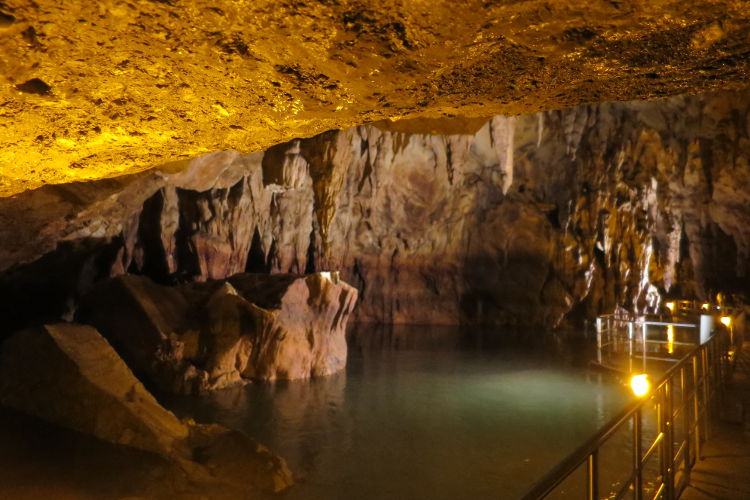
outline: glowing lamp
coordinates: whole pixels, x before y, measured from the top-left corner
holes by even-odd
[[[731,324],[731,317],[727,316],[723,316],[720,318],[720,322],[726,326],[729,327]]]
[[[322,279],[326,280],[335,284],[338,284],[340,279],[340,275],[339,271],[323,271],[318,273]]]
[[[665,305],[667,309],[668,309],[672,312],[674,312],[675,304],[674,302],[667,302]]]
[[[709,308],[709,304],[707,303],[703,303],[705,304],[701,304],[703,305],[701,306],[703,310],[708,310]]]
[[[646,395],[650,390],[650,383],[646,374],[639,374],[637,375],[633,375],[630,382],[631,388],[634,394],[638,397],[642,397]]]

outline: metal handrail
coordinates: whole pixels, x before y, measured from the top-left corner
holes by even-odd
[[[545,498],[581,467],[586,464],[586,481],[587,499],[599,499],[599,451],[609,439],[632,420],[633,461],[630,476],[614,497],[621,498],[632,488],[635,500],[642,500],[644,492],[642,473],[647,459],[659,449],[661,481],[653,498],[676,499],[687,485],[690,470],[708,431],[709,418],[709,406],[714,396],[723,385],[728,374],[728,340],[724,331],[719,331],[705,343],[697,347],[666,371],[647,398],[632,402],[572,453],[552,469],[523,496],[521,500],[536,500]],[[646,403],[656,400],[658,434],[644,455],[642,451],[642,414]],[[674,452],[674,424],[676,416],[683,416],[685,437]],[[673,410],[674,378],[679,374],[682,407]],[[683,473],[679,484],[675,484],[675,467],[683,464]],[[687,369],[692,375],[692,385],[690,393],[686,394],[688,378]]]

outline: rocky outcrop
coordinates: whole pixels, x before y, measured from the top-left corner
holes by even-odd
[[[100,284],[84,300],[78,319],[95,325],[114,346],[139,377],[162,390],[180,393],[196,393],[243,383],[249,380],[297,379],[331,374],[344,368],[346,361],[345,327],[358,295],[355,289],[333,277],[316,274],[306,276],[241,274],[220,281],[215,280],[176,287],[160,286],[143,277],[127,275]]]
[[[242,485],[250,491],[264,490],[274,492],[282,490],[291,484],[291,475],[284,461],[244,435],[216,425],[200,425],[190,421],[182,421],[161,406],[136,378],[104,338],[93,327],[71,324],[57,324],[29,329],[16,334],[4,342],[0,351],[0,402],[23,412],[109,442],[155,453],[178,464],[194,481],[225,482]]]
[[[510,118],[496,117],[480,125],[472,121],[455,122],[450,135],[432,135],[435,123],[401,121],[386,127],[364,126],[279,145],[262,154],[213,153],[180,168],[95,183],[48,187],[0,202],[0,267],[0,289],[8,298],[5,328],[23,326],[31,316],[71,317],[79,300],[96,281],[127,271],[147,275],[163,284],[223,278],[241,272],[299,273],[335,269],[360,292],[354,320],[376,322],[556,325],[620,307],[643,311],[655,306],[659,294],[706,297],[717,292],[748,292],[746,272],[750,239],[748,140],[747,124],[750,93],[742,91],[642,103],[602,104]]]

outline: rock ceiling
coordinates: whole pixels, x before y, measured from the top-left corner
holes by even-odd
[[[586,102],[642,99],[746,86],[750,61],[750,8],[741,0],[524,0],[449,1],[445,0],[327,0],[309,1],[245,0],[106,0],[100,1],[0,0],[0,171],[0,197],[43,185],[116,176],[218,150],[255,151],[297,137],[386,119],[419,118],[432,129],[437,118],[457,116],[470,118],[561,108]]]

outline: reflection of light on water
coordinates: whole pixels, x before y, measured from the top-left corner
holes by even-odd
[[[671,324],[667,326],[667,343],[668,341],[667,348],[669,354],[675,353],[674,352],[674,328]]]
[[[369,351],[350,357],[348,369],[337,376],[272,385],[256,384],[242,389],[244,397],[217,402],[200,420],[231,423],[286,458],[294,471],[305,475],[305,479],[284,495],[287,500],[320,500],[334,498],[356,498],[364,500],[387,498],[414,499],[495,498],[500,491],[505,499],[520,496],[531,484],[590,436],[623,406],[628,396],[610,380],[577,368],[560,367],[555,358],[541,360],[537,352],[492,354],[464,351],[441,344],[439,350],[424,350],[420,343],[403,341],[399,345],[418,345],[402,351]]]
[[[499,421],[505,420],[526,428],[566,425],[588,429],[592,426],[604,425],[612,415],[612,404],[619,399],[596,374],[591,380],[580,374],[549,369],[523,369],[499,374],[457,374],[446,377],[430,375],[409,378],[410,389],[420,393],[412,395],[415,403],[423,398],[423,403],[431,406],[432,411],[442,411],[446,413],[470,413]],[[582,426],[575,422],[580,418],[587,423]]]

